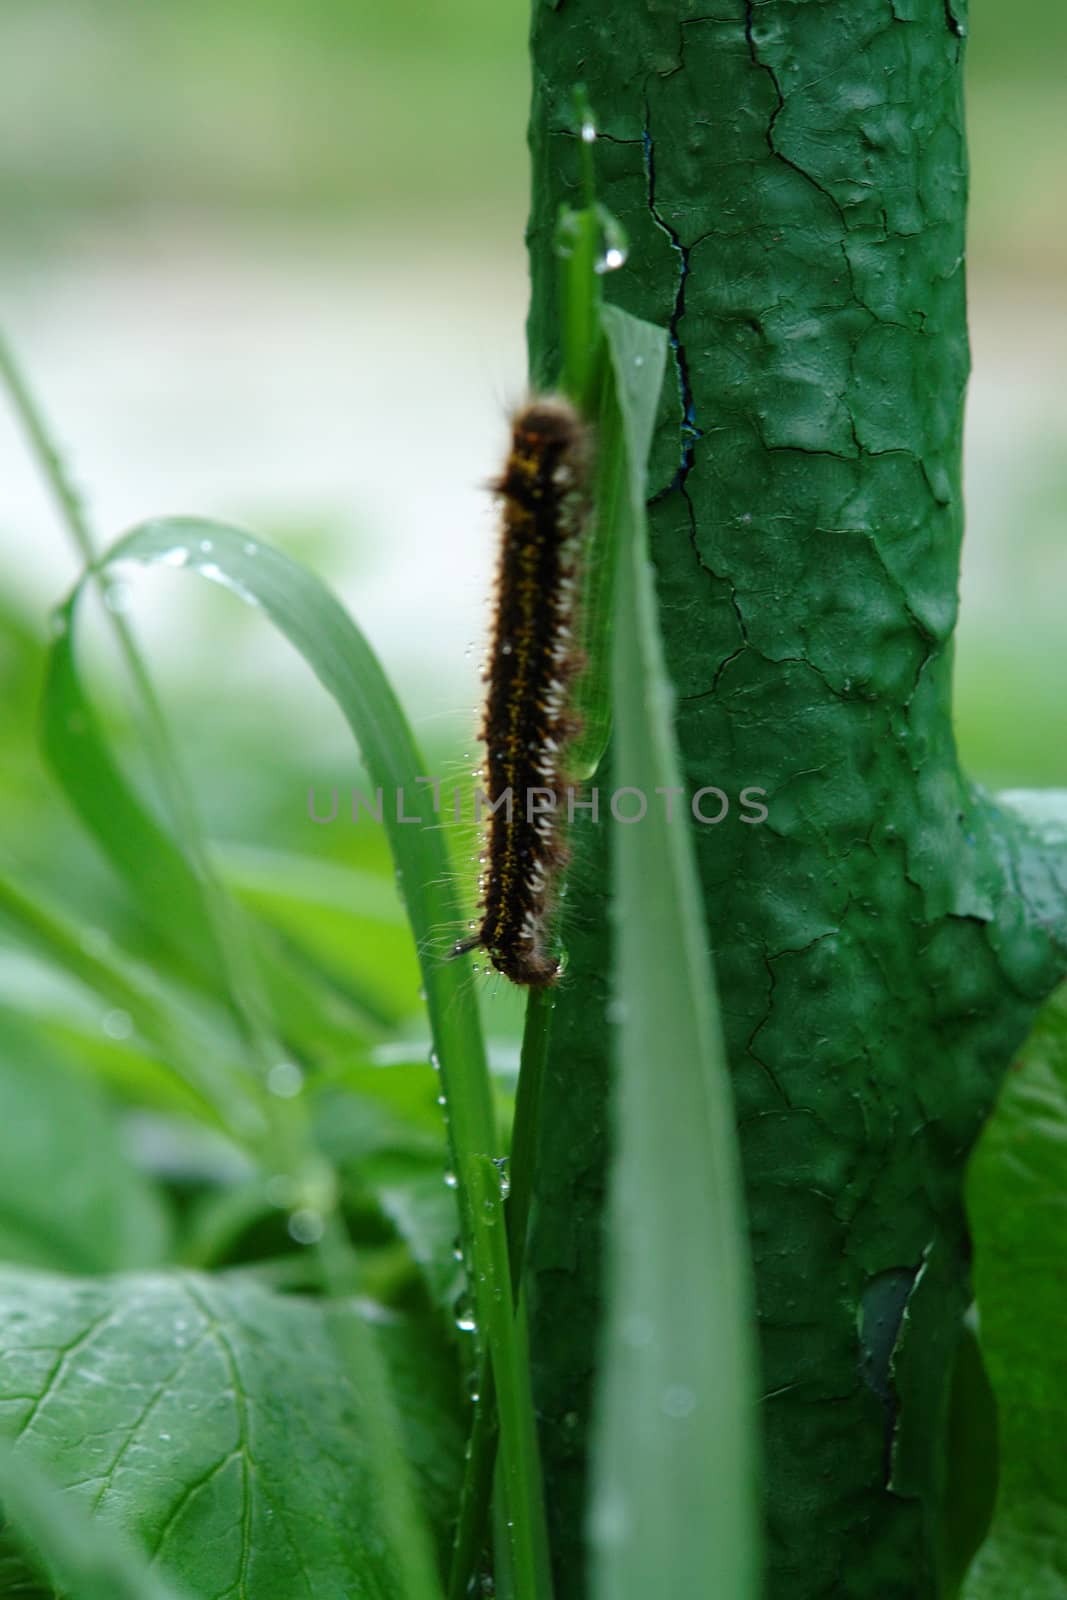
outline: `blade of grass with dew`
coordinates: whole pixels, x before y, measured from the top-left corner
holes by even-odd
[[[525,1337],[526,1320],[521,1298],[524,1256],[535,1183],[535,1166],[543,1077],[548,1048],[553,1002],[551,990],[531,990],[527,1008],[508,1169],[509,1189],[506,1212],[509,1268],[520,1336]],[[450,1570],[449,1600],[464,1600],[474,1579],[485,1541],[498,1437],[492,1366],[484,1361],[477,1382],[478,1393]]]
[[[488,1194],[481,1163],[498,1153],[496,1125],[475,998],[467,972],[447,958],[461,919],[444,838],[434,811],[431,785],[417,779],[423,768],[401,707],[364,637],[339,602],[313,574],[241,529],[193,518],[175,518],[145,523],[116,544],[98,566],[102,573],[123,562],[183,567],[223,586],[262,611],[297,650],[335,700],[357,738],[372,786],[388,797],[384,817],[402,895],[419,954],[437,1065],[441,1068],[451,1157],[459,1194],[466,1258],[481,1340],[493,1363],[501,1417],[501,1449],[509,1491],[508,1513],[520,1600],[546,1595],[546,1549],[539,1470],[533,1446],[533,1413],[528,1369],[516,1356],[509,1278],[500,1282],[501,1240],[505,1237],[500,1183]],[[67,604],[72,620],[88,579],[84,577]]]
[[[626,494],[626,458],[622,430],[618,427],[601,317],[603,274],[626,260],[626,239],[618,220],[597,201],[593,153],[596,134],[594,117],[584,86],[574,91],[575,119],[580,141],[584,205],[579,209],[563,207],[556,230],[555,251],[559,262],[562,360],[559,386],[594,429],[595,458],[594,515],[582,552],[578,652],[583,664],[573,691],[573,709],[578,732],[568,747],[568,771],[575,782],[586,782],[594,775],[607,747],[612,719],[610,656],[620,505]]]
[[[619,828],[614,843],[615,986],[620,1017],[616,1040],[615,1150],[610,1185],[607,1303],[594,1446],[594,1483],[589,1525],[594,1600],[647,1600],[648,1594],[713,1595],[719,1600],[754,1600],[759,1582],[754,1327],[731,1096],[695,866],[685,821],[651,805],[638,825]],[[615,782],[652,798],[656,789],[680,788],[671,691],[663,660],[653,576],[646,550],[645,470],[666,350],[666,334],[609,307],[603,315],[630,466],[624,543],[620,552],[614,658]]]

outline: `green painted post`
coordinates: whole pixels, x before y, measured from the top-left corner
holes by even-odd
[[[760,1304],[769,1600],[925,1600],[936,1595],[947,1385],[969,1288],[962,1169],[1017,1041],[1065,964],[1067,862],[960,775],[950,722],[951,661],[962,516],[959,439],[968,366],[964,281],[966,168],[961,91],[965,5],[950,0],[534,0],[530,347],[533,374],[547,385],[557,376],[555,216],[579,183],[571,91],[584,80],[598,119],[598,193],[630,234],[630,262],[606,281],[607,298],[671,330],[674,354],[654,452],[651,534],[689,786],[722,788],[732,803],[722,823],[695,827],[735,1084]],[[600,1213],[605,1162],[606,829],[579,838],[578,890],[570,896],[570,966],[552,1037],[529,1287],[560,1600],[584,1594],[585,1441],[597,1323]],[[746,785],[767,790],[768,821],[745,825],[737,799]],[[671,1062],[648,1062],[670,1093]]]

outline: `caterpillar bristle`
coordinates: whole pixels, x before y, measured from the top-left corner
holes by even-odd
[[[551,950],[553,902],[568,852],[562,833],[567,818],[559,803],[567,791],[566,750],[579,728],[569,700],[582,660],[572,641],[576,631],[574,611],[580,589],[579,552],[590,509],[591,446],[589,430],[569,400],[551,395],[532,398],[513,417],[511,443],[504,469],[491,485],[501,504],[501,537],[490,653],[483,677],[487,690],[479,736],[486,746],[485,791],[490,807],[481,888],[482,917],[476,933],[453,948],[454,956],[483,946],[495,968],[517,984],[542,988],[557,981],[561,964]],[[533,810],[532,795],[549,791],[554,805]],[[512,806],[500,804],[510,790]]]

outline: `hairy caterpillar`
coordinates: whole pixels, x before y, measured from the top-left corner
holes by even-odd
[[[483,946],[494,966],[516,984],[545,987],[557,978],[560,964],[551,947],[551,920],[556,889],[568,856],[559,806],[567,788],[563,766],[567,744],[578,730],[568,699],[581,661],[574,640],[581,542],[590,512],[590,432],[571,403],[558,396],[533,398],[513,417],[511,445],[503,473],[491,486],[501,501],[501,540],[483,719],[479,736],[485,744],[485,796],[490,808],[481,887],[482,916],[475,935],[455,946],[455,954]]]

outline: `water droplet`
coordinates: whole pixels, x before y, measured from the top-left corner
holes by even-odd
[[[588,143],[594,142],[596,138],[596,129],[594,124],[591,119],[587,118],[583,121],[581,128],[581,137],[583,142]]]
[[[254,557],[257,553],[257,546],[252,541],[246,541],[243,547],[243,553],[249,557]]]
[[[501,646],[501,653],[504,655],[509,655],[513,652],[513,647],[511,643],[505,641]]]
[[[295,1242],[305,1245],[315,1244],[322,1239],[324,1232],[324,1222],[320,1213],[310,1208],[300,1208],[292,1213],[288,1222],[288,1232]]]
[[[199,544],[200,551],[204,553],[209,553],[214,549],[213,542],[209,539],[202,539]]]
[[[502,1199],[507,1199],[510,1193],[510,1179],[507,1157],[494,1158],[494,1164],[498,1170],[501,1195]]]
[[[430,1064],[434,1071],[440,1071],[440,1061],[437,1053],[435,1050],[431,1050],[429,1058]]]
[[[290,1099],[300,1094],[304,1081],[304,1075],[300,1068],[292,1062],[282,1061],[271,1068],[267,1078],[268,1091],[279,1098]]]
[[[168,1432],[160,1432],[159,1437],[160,1441],[165,1442],[170,1442],[171,1438],[171,1434]]]
[[[601,275],[621,268],[627,259],[625,251],[617,246],[609,246],[604,251],[595,264],[595,271]]]
[[[444,1177],[444,1184],[450,1189],[455,1190],[458,1186],[458,1180],[456,1174],[450,1170],[445,1172]]]
[[[102,1020],[102,1027],[105,1034],[111,1039],[121,1041],[129,1038],[133,1032],[133,1021],[129,1013],[118,1008],[107,1011]]]
[[[605,1492],[596,1497],[591,1508],[589,1523],[589,1533],[594,1543],[603,1547],[618,1544],[626,1533],[627,1519],[624,1501],[617,1492]]]
[[[686,1385],[671,1385],[664,1390],[661,1400],[661,1408],[666,1416],[677,1419],[682,1419],[691,1415],[696,1406],[696,1393]]]
[[[470,1312],[466,1310],[457,1314],[455,1324],[458,1331],[472,1333],[477,1331],[477,1323],[475,1317]]]
[[[645,359],[642,355],[639,354],[634,357],[634,365],[637,369],[643,367]]]
[[[188,564],[189,554],[187,547],[179,546],[164,552],[158,558],[161,563],[176,568],[180,568]]]
[[[443,1093],[436,1096],[436,1101],[439,1106],[443,1108],[447,1105],[447,1098]]]

